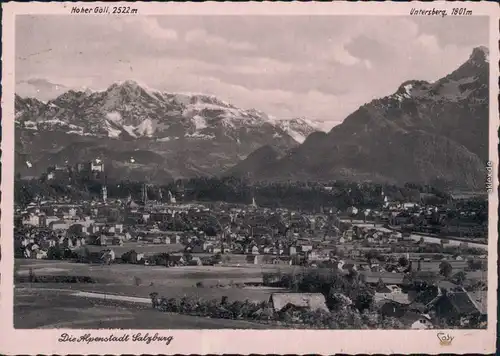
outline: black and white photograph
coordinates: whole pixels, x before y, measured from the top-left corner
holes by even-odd
[[[491,94],[490,57],[491,18],[447,6],[448,16],[419,16],[409,7],[398,15],[320,14],[143,14],[130,2],[120,16],[113,5],[66,3],[65,13],[16,14],[14,28],[12,117],[13,161],[10,167],[12,186],[12,237],[13,329],[65,329],[58,341],[71,341],[71,330],[140,329],[153,336],[156,330],[386,330],[433,331],[432,344],[451,345],[453,337],[439,331],[495,329],[496,318],[489,307],[492,276],[489,246],[496,246],[496,227],[491,228],[492,198],[497,205],[497,141],[491,141],[499,119],[490,115]]]

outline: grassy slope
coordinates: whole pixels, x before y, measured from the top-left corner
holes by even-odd
[[[15,294],[14,319],[14,326],[21,329],[44,328],[89,329],[103,328],[124,329],[219,329],[223,328],[240,329],[269,329],[271,326],[251,322],[222,319],[214,319],[169,313],[164,313],[147,308],[117,303],[112,304],[91,299],[71,297],[62,293],[50,291],[32,291],[18,290]]]

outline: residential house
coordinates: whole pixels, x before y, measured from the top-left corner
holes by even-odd
[[[347,263],[343,260],[339,260],[341,261],[338,261],[337,267],[339,270],[348,271],[357,271],[357,267],[355,264],[351,263]]]
[[[380,278],[384,284],[388,285],[395,285],[400,286],[405,284],[406,282],[404,278],[404,273],[400,273],[378,272],[372,272],[364,271],[360,272],[363,279],[365,283],[375,285],[379,282]]]
[[[273,248],[274,247],[269,246],[265,246],[263,249],[263,253],[266,254],[272,254]]]
[[[316,250],[311,250],[305,255],[307,256],[307,260],[312,261],[312,260],[317,261],[324,261],[329,260],[329,254],[322,251]]]
[[[108,231],[111,233],[122,234],[123,232],[123,224],[113,224],[108,227]]]
[[[199,244],[197,243],[186,247],[186,251],[188,251],[192,253],[203,253],[207,250],[204,248],[204,244]]]
[[[363,256],[363,251],[360,250],[360,249],[354,248],[350,248],[347,253],[350,259],[355,259],[359,258]]]
[[[180,255],[170,255],[169,261],[168,262],[169,266],[181,266],[185,264],[186,262],[184,256]]]
[[[177,244],[181,243],[181,237],[177,234],[173,234],[175,235],[169,235],[171,236],[167,237],[166,242],[170,244]]]
[[[287,249],[287,254],[291,256],[293,256],[297,254],[297,248],[294,246],[289,246]]]
[[[117,245],[121,246],[123,245],[124,237],[123,235],[116,235],[112,236],[112,245]]]
[[[63,220],[56,220],[58,221],[53,221],[49,224],[49,228],[53,230],[67,230],[69,227],[68,223]]]
[[[394,304],[404,305],[408,305],[412,302],[410,299],[409,294],[403,293],[400,287],[395,285],[387,285],[381,290],[377,290],[374,296],[374,301],[376,305],[381,306],[385,305],[389,302],[392,308]]]
[[[42,218],[42,222],[43,221],[41,226],[48,227],[49,227],[52,222],[55,222],[60,220],[60,218],[56,216],[45,216]]]
[[[405,321],[411,321],[408,323],[411,329],[416,330],[426,330],[431,329],[434,327],[432,322],[430,316],[426,314],[423,314],[412,312],[411,311],[404,315],[402,319],[403,323],[407,322]]]
[[[479,322],[482,317],[484,317],[481,308],[471,297],[465,290],[461,292],[453,292],[442,295],[434,304],[433,308],[439,318],[444,318],[450,323],[454,325],[467,326],[474,322]]]
[[[99,245],[104,246],[111,245],[112,243],[113,237],[108,235],[102,234],[96,239],[96,243]]]
[[[280,312],[297,310],[308,310],[315,311],[315,310],[330,311],[326,305],[326,301],[324,295],[320,293],[272,293],[269,300],[269,303],[272,309],[276,312]]]
[[[190,266],[199,266],[203,265],[201,258],[195,256],[190,259],[187,264]]]
[[[36,226],[36,227],[40,226],[40,220],[41,220],[39,215],[31,213],[32,214],[25,214],[22,219],[22,225],[27,226]]]
[[[301,245],[297,246],[298,251],[304,253],[306,253],[313,250],[313,246],[309,244],[303,244],[305,245]]]

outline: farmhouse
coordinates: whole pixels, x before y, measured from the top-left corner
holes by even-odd
[[[453,323],[459,324],[463,326],[469,324],[471,320],[479,319],[483,316],[483,312],[481,306],[479,306],[467,292],[463,291],[461,292],[455,292],[447,293],[436,300],[434,305],[434,309],[439,317],[445,318]]]
[[[269,302],[273,310],[277,312],[288,310],[301,309],[314,311],[315,310],[319,310],[328,311],[324,295],[320,293],[273,293],[270,297]]]

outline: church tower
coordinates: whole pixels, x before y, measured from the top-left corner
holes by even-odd
[[[107,188],[104,184],[102,187],[102,199],[103,203],[106,203],[107,201]]]

